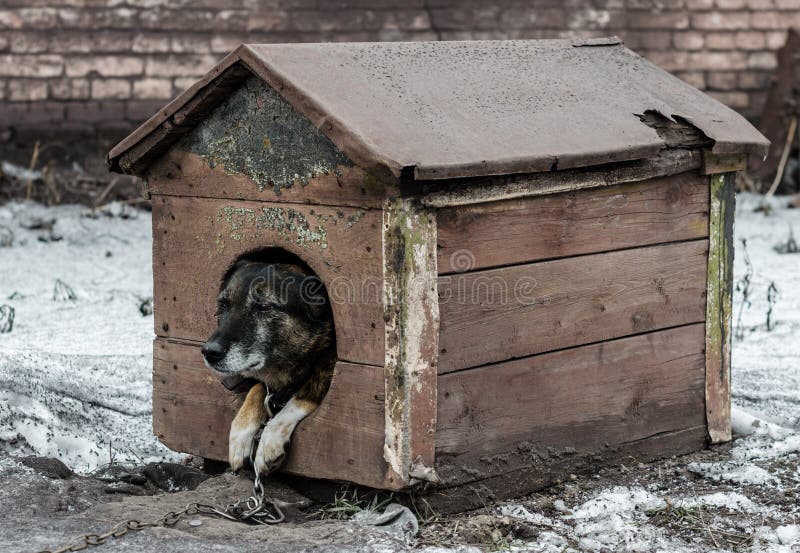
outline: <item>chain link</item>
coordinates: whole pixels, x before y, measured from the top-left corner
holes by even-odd
[[[268,498],[258,475],[256,475],[252,495],[245,500],[239,500],[222,508],[218,508],[211,505],[194,502],[177,511],[169,511],[156,520],[144,522],[134,519],[126,520],[115,525],[108,531],[102,534],[90,533],[77,538],[74,542],[53,550],[43,550],[38,553],[64,553],[81,551],[91,546],[99,546],[105,544],[109,538],[117,539],[123,537],[130,531],[138,531],[153,527],[172,527],[185,517],[197,515],[215,516],[234,521],[255,524],[268,525],[281,523],[286,519],[282,508],[288,505],[284,502],[273,498]]]

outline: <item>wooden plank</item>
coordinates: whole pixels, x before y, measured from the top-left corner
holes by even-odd
[[[336,329],[338,357],[342,360],[384,366],[384,346],[382,286],[382,213],[376,210],[276,204],[162,196],[153,196],[153,234],[155,331],[158,336],[204,342],[216,327],[215,306],[219,283],[226,269],[240,256],[249,251],[270,247],[283,248],[304,260],[325,283],[332,305]]]
[[[700,240],[618,251],[439,277],[440,330],[439,372],[444,373],[494,362],[705,320],[708,240]]]
[[[197,153],[185,151],[176,146],[164,155],[149,168],[147,177],[148,187],[153,194],[261,201],[280,203],[292,203],[379,208],[385,198],[397,195],[397,187],[383,182],[355,166],[338,166],[338,174],[332,173],[310,177],[305,184],[297,181],[285,188],[261,187],[249,176],[243,173],[227,172],[222,164],[211,168],[207,161]]]
[[[442,207],[465,205],[532,196],[538,196],[642,181],[653,178],[677,174],[697,169],[702,166],[702,155],[700,151],[676,149],[678,150],[663,150],[656,156],[651,158],[575,170],[465,179],[456,179],[449,181],[432,181],[418,183],[422,192],[421,203],[433,207]]]
[[[440,376],[436,447],[439,464],[459,464],[463,461],[512,450],[524,441],[539,451],[572,449],[589,453],[603,447],[642,439],[652,435],[703,425],[705,421],[704,402],[705,331],[702,323],[689,325],[525,358]],[[441,478],[453,478],[446,471]]]
[[[386,435],[385,458],[403,484],[438,481],[434,468],[435,455],[434,438],[436,430],[437,372],[439,318],[437,294],[436,237],[435,213],[429,208],[422,208],[408,200],[387,201],[383,214],[385,337]]]
[[[644,462],[704,449],[706,442],[706,429],[704,425],[677,431],[653,435],[643,439],[600,449],[590,454],[565,452],[556,456],[545,454],[541,457],[531,452],[528,456],[519,456],[512,452],[507,455],[498,455],[486,458],[498,467],[508,462],[506,468],[487,478],[448,487],[434,488],[413,497],[420,513],[430,509],[439,514],[456,513],[484,507],[494,501],[499,501],[523,496],[567,479],[570,474],[590,476],[596,473],[597,467]]]
[[[384,436],[384,389],[382,368],[341,362],[336,367],[331,387],[321,406],[295,429],[284,470],[289,473],[317,478],[346,480],[373,487],[392,487],[386,480],[386,464],[382,457]],[[227,461],[227,443],[230,424],[242,398],[225,390],[216,376],[204,366],[198,347],[158,338],[154,342],[153,409],[153,431],[163,443],[172,449],[214,459]]]
[[[731,368],[731,340],[734,242],[733,227],[735,207],[735,172],[711,176],[710,181],[711,199],[709,249],[707,267],[706,359],[706,383],[705,390],[708,431],[711,442],[717,443],[731,440],[730,372]]]
[[[709,150],[705,150],[703,156],[703,166],[701,171],[703,175],[708,175],[731,172],[744,171],[747,169],[747,156],[744,154],[714,154]]]
[[[439,250],[438,265],[442,274],[562,257],[698,238],[708,237],[708,179],[694,173],[683,173],[629,185],[622,185],[550,195],[439,209],[437,213]]]

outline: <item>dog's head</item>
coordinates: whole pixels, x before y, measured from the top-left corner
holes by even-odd
[[[314,358],[334,346],[333,323],[331,309],[321,281],[299,266],[285,263],[270,263],[240,260],[224,275],[217,301],[218,327],[201,349],[207,366],[220,374],[254,378],[264,382],[272,389],[281,389],[309,376],[314,366]]]

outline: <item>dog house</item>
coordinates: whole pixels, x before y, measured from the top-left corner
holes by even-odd
[[[199,348],[215,327],[215,299],[221,275],[241,254],[262,248],[279,248],[299,257],[323,279],[333,305],[339,358],[330,390],[321,407],[296,429],[285,472],[400,491],[422,484],[431,498],[472,502],[521,494],[598,463],[672,455],[730,439],[730,340],[734,182],[749,153],[764,156],[769,143],[741,116],[644,60],[615,40],[243,45],[109,152],[111,170],[143,176],[153,207],[155,321],[153,423],[158,437],[171,448],[213,459],[226,460],[228,427],[239,402],[203,364]]]

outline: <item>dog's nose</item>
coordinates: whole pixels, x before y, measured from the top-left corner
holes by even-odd
[[[213,365],[222,360],[226,353],[226,349],[219,342],[213,341],[205,343],[201,350],[201,353],[209,364]]]

